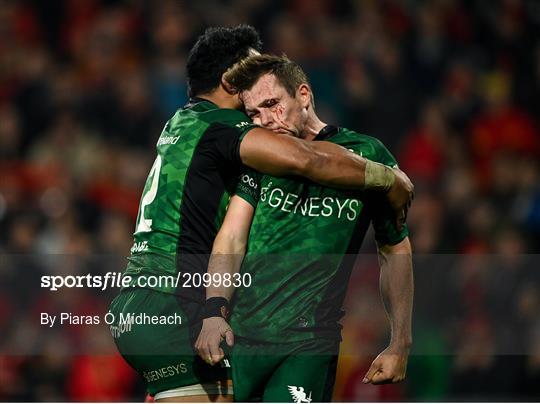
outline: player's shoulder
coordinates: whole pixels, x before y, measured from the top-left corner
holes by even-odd
[[[185,123],[188,122],[194,123],[198,122],[206,126],[214,125],[231,127],[241,129],[252,124],[246,114],[238,110],[226,108],[220,108],[212,102],[205,100],[197,100],[191,102],[184,107],[178,110],[171,120]]]
[[[248,126],[252,126],[252,121],[242,112],[237,110],[231,109],[227,109],[219,108],[217,109],[209,110],[204,112],[200,114],[200,119],[210,124],[214,124],[223,125],[235,128],[242,129]]]
[[[340,127],[340,132],[344,137],[348,138],[353,141],[364,144],[371,145],[375,148],[385,148],[384,144],[377,138],[372,136],[349,129],[348,128]]]
[[[378,138],[352,130],[344,127],[340,127],[339,134],[340,143],[345,147],[347,147],[355,151],[359,151],[363,157],[378,161],[382,155],[389,153],[388,149],[385,146]]]

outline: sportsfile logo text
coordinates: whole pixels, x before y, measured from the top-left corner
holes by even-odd
[[[94,275],[90,274],[82,275],[69,275],[65,276],[55,275],[45,275],[41,276],[41,288],[45,288],[51,291],[57,291],[62,288],[95,288],[103,291],[109,288],[125,288],[133,286],[141,288],[153,288],[157,287],[164,288],[196,288],[213,286],[218,287],[222,286],[227,287],[251,287],[251,274],[247,273],[241,274],[238,273],[234,274],[227,273],[223,274],[219,274],[179,272],[175,276],[171,275],[151,275],[134,277],[116,272],[108,272],[104,275]]]
[[[56,291],[62,288],[98,288],[102,290],[109,288],[126,288],[132,285],[133,279],[130,275],[123,275],[117,272],[108,272],[104,275],[94,275],[90,274],[82,275],[69,275],[65,276],[55,275],[45,275],[41,276],[41,288],[46,288],[52,291]],[[161,286],[169,285],[173,286],[178,284],[178,277],[168,276],[150,276],[141,278],[143,282],[146,280],[146,286],[151,286],[155,283]],[[140,280],[137,277],[137,282]]]

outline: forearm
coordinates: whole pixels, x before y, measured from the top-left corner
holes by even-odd
[[[240,146],[240,155],[243,163],[263,173],[275,176],[295,175],[304,177],[320,184],[334,188],[389,191],[396,179],[395,171],[381,164],[370,161],[334,143],[323,141],[306,141],[286,135],[276,134],[260,128],[255,128],[245,137]]]
[[[209,261],[208,270],[211,280],[210,284],[206,289],[206,298],[217,297],[223,297],[230,301],[234,291],[234,282],[230,282],[230,286],[225,288],[224,284],[225,274],[230,274],[232,280],[233,274],[238,273],[245,253],[245,241],[236,239],[233,237],[218,233],[214,243],[212,254]],[[215,278],[220,281],[214,282]]]
[[[313,142],[313,158],[309,160],[309,164],[305,168],[301,174],[314,181],[334,188],[388,191],[392,185],[395,179],[395,175],[392,169],[381,164],[366,159],[336,144],[325,142]]]
[[[413,299],[414,287],[412,265],[412,255],[409,241],[406,239],[397,247],[386,247],[379,249],[380,275],[380,290],[385,309],[390,320],[391,332],[391,346],[398,349],[408,349],[412,343],[412,333],[411,328]]]

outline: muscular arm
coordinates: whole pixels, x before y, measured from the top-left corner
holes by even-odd
[[[398,169],[393,169],[359,156],[343,147],[330,142],[318,141],[306,141],[287,135],[274,133],[263,128],[256,128],[249,131],[240,144],[240,156],[243,163],[263,173],[276,176],[293,175],[301,176],[323,185],[343,189],[361,189],[387,192],[387,198],[396,215],[396,222],[398,229],[402,228],[406,218],[407,212],[413,197],[413,186],[408,177]]]
[[[391,325],[391,338],[389,346],[374,360],[363,382],[377,384],[400,382],[405,378],[407,361],[410,347],[412,343],[411,325],[412,317],[413,293],[412,251],[409,239],[405,238],[402,242],[392,246],[379,246],[380,280],[380,288],[382,299]]]
[[[208,271],[210,279],[214,280],[214,274],[219,274],[220,279],[224,279],[225,274],[233,274],[239,271],[245,252],[249,232],[254,212],[254,208],[249,203],[237,196],[232,196],[223,224],[214,241],[212,252],[209,262]],[[211,364],[218,363],[225,356],[220,344],[224,337],[228,345],[232,346],[234,342],[233,333],[225,318],[216,315],[208,317],[203,320],[203,326],[196,342],[195,347],[202,359]],[[212,281],[206,289],[207,300],[213,298],[224,298],[229,302],[234,292],[234,286],[225,287],[223,282],[216,282]]]
[[[254,208],[247,202],[238,196],[233,196],[230,201],[228,209],[222,225],[214,241],[213,245],[212,254],[209,261],[208,272],[210,275],[217,274],[223,279],[223,274],[228,273],[233,274],[239,271],[244,256],[250,228],[254,212]],[[222,286],[224,282],[216,283],[212,282],[206,290],[206,298],[219,297],[223,297],[230,301],[234,291],[234,286],[226,287]]]
[[[283,134],[279,134],[260,128],[254,128],[246,135],[240,146],[240,155],[244,164],[264,173],[275,176],[294,175],[302,176],[320,184],[336,188],[353,189],[365,189],[365,179],[366,159],[359,156],[338,145],[328,142],[314,142],[306,141]],[[386,169],[391,172],[390,168]]]
[[[413,294],[414,287],[413,283],[412,260],[412,253],[409,239],[405,238],[403,241],[393,246],[383,246],[379,248],[379,261],[381,270],[380,275],[380,290],[384,305],[390,321],[391,329],[391,345],[399,349],[405,348],[408,349],[412,342],[411,326],[412,316]]]

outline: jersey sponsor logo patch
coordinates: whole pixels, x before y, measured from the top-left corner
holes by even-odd
[[[174,144],[173,145],[177,143],[180,137],[181,136],[162,136],[158,139],[157,146],[172,144]]]
[[[253,177],[247,174],[243,174],[240,178],[242,182],[250,186],[251,188],[256,189],[258,188],[258,184]]]
[[[244,121],[242,122],[241,122],[235,125],[238,128],[240,128],[251,125],[251,123],[249,122]]]
[[[143,377],[148,383],[151,382],[170,377],[181,374],[184,374],[188,372],[187,365],[182,362],[176,364],[147,371],[143,371],[142,374]]]
[[[148,249],[148,243],[145,239],[145,241],[137,242],[134,243],[130,251],[131,253],[132,254],[147,251]]]
[[[303,387],[291,386],[289,384],[288,389],[292,397],[294,403],[309,403],[313,400],[312,399],[311,397],[312,393],[310,390],[308,397]]]
[[[318,197],[314,196],[306,198],[302,198],[298,195],[287,191],[279,187],[272,188],[272,181],[265,187],[261,188],[260,197],[260,201],[265,204],[274,209],[278,209],[284,212],[310,217],[318,217],[320,216],[327,217],[331,216],[337,219],[344,219],[350,221],[355,221],[360,213],[362,206],[361,202],[357,199],[351,198],[340,198],[328,196],[326,197]]]
[[[231,368],[231,367],[230,363],[228,359],[223,359],[220,363],[221,367],[224,368]]]

